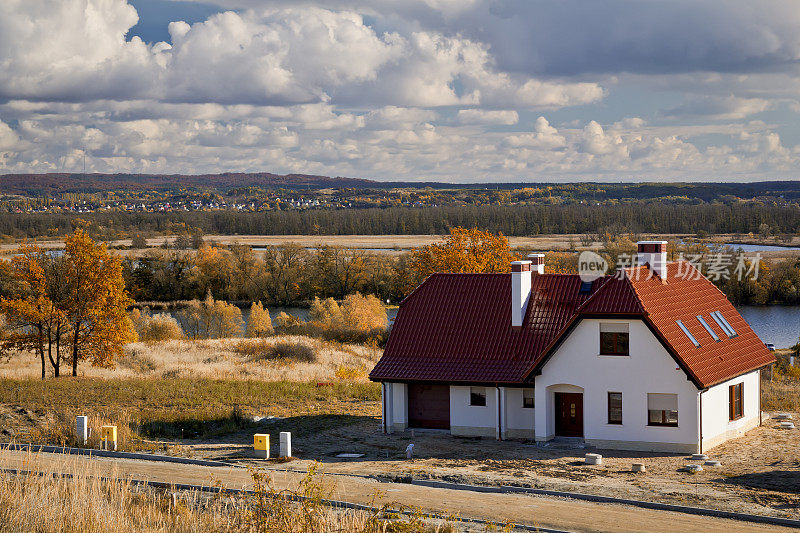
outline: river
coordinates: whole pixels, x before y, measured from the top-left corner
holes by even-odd
[[[778,348],[787,348],[797,343],[800,337],[800,306],[791,306],[770,305],[766,306],[741,306],[737,308],[759,337],[766,343],[772,343]]]

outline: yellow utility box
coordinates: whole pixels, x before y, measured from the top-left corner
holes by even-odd
[[[108,450],[113,449],[115,452],[117,449],[117,426],[111,425],[101,426],[100,436],[101,438],[101,449]]]
[[[270,438],[269,434],[254,434],[254,449],[256,457],[264,458],[269,459],[270,443]]]

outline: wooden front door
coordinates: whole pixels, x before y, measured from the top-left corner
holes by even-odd
[[[582,393],[555,393],[555,435],[569,437],[583,437],[583,397]]]
[[[408,409],[409,427],[416,428],[450,429],[450,401],[449,386],[442,385],[408,384]]]

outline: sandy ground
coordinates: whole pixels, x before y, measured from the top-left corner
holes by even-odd
[[[490,494],[398,484],[384,484],[372,479],[344,476],[325,476],[322,481],[329,498],[372,505],[390,504],[395,507],[399,504],[423,510],[463,517],[470,517],[502,522],[510,521],[515,523],[574,531],[702,531],[706,532],[751,531],[779,531],[787,529],[736,521],[614,505],[518,494]],[[32,454],[3,451],[0,455],[1,467],[51,472],[85,471],[90,468],[99,475],[174,483],[183,483],[236,488],[248,488],[252,486],[250,471],[243,469],[162,463],[125,459],[91,458],[77,456],[66,459],[72,464],[65,464],[65,457],[57,454]],[[271,475],[275,489],[296,488],[301,474],[274,471]]]
[[[702,473],[692,474],[683,471],[684,466],[692,462],[688,456],[652,453],[598,450],[567,443],[553,443],[547,446],[518,441],[498,442],[492,439],[458,438],[435,432],[421,432],[387,435],[380,434],[379,420],[365,416],[362,423],[342,428],[294,437],[293,454],[299,459],[286,466],[303,471],[313,459],[323,462],[325,471],[387,478],[401,480],[408,477],[474,484],[519,486],[620,497],[794,518],[800,518],[800,430],[778,430],[776,420],[766,420],[764,425],[709,451],[710,458],[720,460],[721,467],[706,467]],[[251,436],[247,434],[208,443],[184,442],[189,455],[248,464],[261,464],[251,453]],[[274,435],[272,452],[277,453],[278,432],[301,430],[289,419],[266,426],[264,430]],[[602,466],[589,466],[582,463],[586,452],[597,452],[603,455]],[[633,462],[644,462],[648,472],[639,475],[629,471]],[[415,458],[409,462],[405,457],[405,447],[414,442]],[[341,459],[334,457],[341,453],[359,453],[365,456],[357,459]]]

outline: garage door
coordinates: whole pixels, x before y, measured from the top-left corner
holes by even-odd
[[[450,406],[449,385],[434,385],[408,384],[408,404],[409,426],[419,428],[450,429]]]

